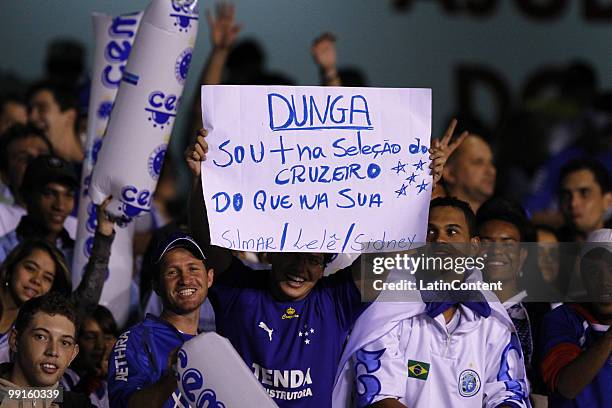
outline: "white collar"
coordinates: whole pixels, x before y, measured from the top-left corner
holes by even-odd
[[[508,299],[502,304],[505,309],[507,309],[519,303],[525,298],[527,297],[527,293],[526,290],[522,290],[522,291]]]

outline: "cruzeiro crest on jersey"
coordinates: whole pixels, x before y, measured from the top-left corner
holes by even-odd
[[[479,376],[476,371],[470,369],[466,369],[459,374],[458,386],[459,392],[461,396],[466,397],[470,397],[476,395],[480,389],[481,383]]]
[[[408,360],[408,369],[409,377],[427,381],[430,369],[430,364],[414,360]]]

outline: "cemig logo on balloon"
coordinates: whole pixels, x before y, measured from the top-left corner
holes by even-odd
[[[150,210],[152,195],[150,191],[145,189],[139,190],[134,186],[129,185],[122,188],[121,194],[122,212],[129,218],[137,217],[144,212],[149,212]]]
[[[108,32],[111,39],[106,45],[104,53],[105,59],[107,63],[102,72],[101,77],[102,83],[106,88],[117,89],[121,82],[124,71],[132,46],[131,40],[135,35],[139,24],[138,13],[132,13],[130,14],[122,15],[114,18]]]
[[[148,161],[148,170],[150,175],[153,180],[158,180],[160,175],[163,164],[164,159],[167,148],[167,144],[162,144],[156,148],[150,155]]]
[[[179,28],[179,32],[187,32],[192,27],[191,20],[198,20],[199,8],[196,0],[172,0],[172,11],[169,16],[177,20],[174,24],[174,26]]]
[[[184,371],[179,379],[180,384],[185,398],[189,401],[190,406],[200,408],[206,407],[211,408],[226,408],[225,404],[217,399],[216,392],[212,389],[206,388],[205,380],[203,375],[197,368],[187,368],[188,364],[188,354],[182,349],[180,349],[177,356],[178,364]]]
[[[180,85],[184,85],[185,81],[187,77],[189,68],[192,58],[192,54],[193,48],[189,47],[182,52],[178,57],[175,64],[175,74],[176,78]]]
[[[163,129],[167,126],[171,125],[171,121],[176,115],[178,108],[180,98],[175,95],[171,94],[166,95],[163,91],[153,91],[149,96],[148,100],[149,106],[145,110],[150,113],[149,121],[153,123],[153,127]]]

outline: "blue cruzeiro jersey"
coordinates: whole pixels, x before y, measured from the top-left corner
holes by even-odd
[[[292,302],[277,302],[267,290],[269,271],[254,271],[235,259],[223,278],[224,282],[216,282],[208,293],[215,311],[217,330],[221,335],[227,337],[267,392],[281,408],[290,407],[331,407],[331,396],[336,369],[348,331],[364,307],[361,301],[360,294],[352,279],[350,267],[320,280],[306,298]]]
[[[174,326],[151,315],[147,315],[144,321],[134,326],[120,336],[115,345],[109,360],[109,378],[108,387],[110,407],[127,407],[129,399],[134,393],[157,382],[166,371],[168,358],[172,351],[194,336],[179,332]],[[189,404],[181,395],[178,387],[171,396],[164,404],[163,408],[188,408]]]

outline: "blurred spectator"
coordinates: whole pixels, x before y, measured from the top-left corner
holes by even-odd
[[[607,213],[612,206],[612,185],[609,174],[603,165],[594,159],[575,159],[565,165],[560,171],[559,195],[560,207],[566,223],[560,231],[561,242],[568,242],[583,241],[586,236],[593,231],[604,227]]]
[[[326,32],[315,39],[311,48],[311,53],[314,61],[318,68],[322,84],[326,86],[340,86],[342,85],[340,76],[337,69],[337,56],[335,44],[336,40],[335,36],[328,32]]]
[[[64,374],[61,383],[65,390],[72,390],[89,396],[92,404],[98,408],[109,408],[107,380],[108,372],[108,360],[113,346],[119,336],[117,325],[111,312],[103,306],[98,305],[94,312],[83,320],[78,336],[78,342],[80,353]]]
[[[31,238],[42,238],[57,246],[64,254],[69,264],[72,263],[74,241],[65,229],[65,221],[72,211],[74,206],[74,195],[79,185],[79,181],[73,168],[70,164],[58,157],[45,155],[37,157],[28,166],[24,175],[21,188],[21,193],[27,208],[27,214],[22,217],[16,228],[0,238],[0,261],[4,260],[10,251],[22,241]]]
[[[57,389],[61,378],[68,366],[74,359],[79,352],[79,347],[76,342],[76,337],[79,325],[76,311],[73,305],[63,296],[57,292],[26,301],[17,317],[16,323],[10,334],[10,346],[15,355],[15,363],[7,363],[0,365],[0,388],[5,396],[9,389],[21,390],[33,387],[51,389]],[[65,390],[62,397],[62,402],[53,403],[60,407],[91,407],[88,397]],[[32,406],[50,406],[54,398],[44,398],[28,399]],[[2,400],[1,407],[22,406],[23,402],[12,401],[6,398]]]
[[[477,135],[470,134],[449,158],[444,169],[444,182],[449,196],[456,197],[461,200],[469,203],[471,208],[476,212],[482,203],[488,199],[493,195],[495,189],[496,173],[496,168],[493,162],[493,154],[489,145],[484,139]]]
[[[46,77],[55,82],[70,86],[76,86],[82,79],[85,66],[85,47],[80,41],[71,39],[56,39],[48,45],[45,63],[46,73]]]
[[[223,83],[240,85],[253,84],[255,78],[259,76],[264,72],[266,63],[266,55],[261,45],[253,38],[243,40],[237,43],[228,56],[226,65],[227,71],[224,75]]]
[[[580,268],[581,275],[588,293],[590,303],[572,304],[565,304],[555,309],[545,317],[542,328],[542,371],[544,379],[550,391],[549,407],[553,408],[576,407],[603,408],[608,406],[612,396],[611,382],[612,378],[612,365],[610,361],[612,350],[612,254],[612,229],[600,229],[591,233],[583,247]]]
[[[1,197],[4,202],[0,203],[0,236],[4,235],[16,227],[21,217],[26,213],[25,202],[21,194],[21,186],[24,174],[29,163],[35,158],[41,155],[47,155],[51,153],[52,147],[42,131],[35,127],[28,125],[13,125],[0,140],[0,175],[5,184]]]
[[[13,95],[8,95],[0,98],[0,138],[4,136],[5,131],[13,125],[17,124],[26,125],[28,118],[28,113],[26,104],[20,97]]]
[[[83,148],[80,138],[77,133],[78,129],[78,95],[74,87],[47,81],[35,84],[29,91],[29,103],[30,107],[29,118],[32,123],[46,132],[56,154],[66,161],[81,164],[84,157]]]
[[[553,302],[557,304],[562,301],[567,289],[568,274],[566,270],[568,269],[567,261],[562,266],[562,259],[566,259],[562,255],[558,237],[555,229],[544,225],[535,226],[538,244],[537,251],[537,268],[543,281],[548,285],[549,293],[554,297]]]

